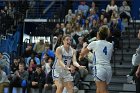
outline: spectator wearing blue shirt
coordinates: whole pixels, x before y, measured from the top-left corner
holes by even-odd
[[[87,3],[84,1],[80,2],[80,5],[78,7],[78,12],[80,9],[83,13],[86,18],[87,13],[89,9],[89,6],[85,4]]]
[[[5,71],[7,76],[8,75],[10,71],[9,69],[10,65],[6,58],[5,59],[2,52],[0,52],[0,66],[1,64],[4,68],[4,73]]]
[[[31,59],[34,59],[36,61],[37,65],[40,65],[40,59],[38,57],[37,58],[33,52],[31,55],[31,57],[28,57],[26,62],[26,66],[30,65],[29,64],[29,60]]]
[[[50,48],[50,47],[49,43],[46,43],[45,45],[45,49],[42,53],[41,60],[42,62],[44,54],[46,54],[50,57],[54,57],[53,58],[55,57],[54,53]]]
[[[91,28],[92,22],[94,20],[98,21],[99,19],[99,17],[94,9],[90,9],[90,13],[87,18],[89,21],[89,25]]]

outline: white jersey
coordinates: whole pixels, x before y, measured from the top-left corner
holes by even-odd
[[[72,61],[73,55],[73,50],[70,46],[70,48],[68,52],[65,50],[63,45],[61,46],[60,47],[61,52],[60,50],[60,52],[62,56],[62,59],[65,65],[67,65],[69,67]],[[53,66],[55,68],[62,68],[59,64],[57,59],[57,57]]]
[[[93,60],[93,65],[109,65],[110,67],[110,62],[112,54],[113,48],[113,44],[104,40],[97,40],[99,41],[94,41],[90,43],[87,47],[88,49],[93,51],[94,61]]]
[[[64,79],[64,82],[71,81],[73,81],[73,77],[71,75],[70,71],[66,70],[60,66],[60,65],[57,58],[56,57],[54,64],[53,65],[52,74],[53,80],[58,80],[62,78]],[[65,65],[69,67],[72,61],[73,55],[73,49],[70,47],[68,52],[65,50],[63,45],[59,47],[60,49],[60,54],[62,55],[62,59]]]

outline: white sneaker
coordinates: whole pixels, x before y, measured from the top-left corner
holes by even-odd
[[[127,79],[127,83],[132,83],[133,79],[132,81],[133,77],[134,76],[126,75]]]

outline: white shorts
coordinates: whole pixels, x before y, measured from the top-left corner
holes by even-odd
[[[97,65],[93,68],[94,70],[93,74],[94,72],[94,80],[97,81],[105,81],[108,85],[110,83],[112,76],[112,70],[111,66],[105,65]]]
[[[73,77],[71,75],[70,71],[69,71],[62,69],[54,69],[53,68],[52,73],[53,80],[59,80],[63,79],[65,83],[66,82],[69,81],[73,81]]]

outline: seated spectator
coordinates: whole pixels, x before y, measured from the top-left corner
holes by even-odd
[[[60,27],[60,24],[58,23],[57,22],[56,26],[53,31],[54,31],[53,34],[53,35],[58,37],[59,35],[63,35],[63,31]]]
[[[84,1],[80,2],[80,5],[78,7],[78,12],[79,10],[82,11],[82,12],[86,18],[87,14],[87,13],[89,9],[89,6],[85,4],[87,3]]]
[[[83,20],[84,20],[82,16],[83,15],[77,15],[76,18],[76,23],[78,23],[82,26],[84,24]],[[74,22],[74,24],[75,24],[75,23]],[[74,28],[74,25],[73,26]]]
[[[131,15],[130,13],[131,9],[129,5],[128,6],[127,1],[123,1],[122,4],[122,5],[119,10],[120,12],[120,17],[121,19],[125,18],[123,19],[127,18],[128,22],[129,22]]]
[[[99,10],[98,12],[98,6],[97,8],[95,2],[92,2],[91,8],[89,9],[94,9],[98,14]]]
[[[110,18],[108,20],[110,21],[111,16],[113,12],[113,11],[118,12],[118,8],[116,4],[115,5],[115,0],[111,0],[110,4],[107,5],[106,10],[106,14],[107,12],[109,17],[106,18]]]
[[[30,44],[27,44],[27,48],[25,50],[22,56],[22,57],[26,58],[30,57],[32,53],[36,53],[35,54],[37,53],[32,49],[32,44],[28,43]]]
[[[84,25],[83,26],[83,30],[84,30],[87,31],[85,30],[89,31],[89,21],[90,20],[86,19]]]
[[[7,87],[9,85],[9,81],[6,75],[6,73],[2,70],[3,68],[1,64],[0,66],[0,93],[4,93],[4,87]]]
[[[118,31],[121,32],[122,30],[122,25],[120,19],[116,18],[113,18],[111,21],[110,26],[110,30],[112,34],[113,35],[117,33],[114,31]]]
[[[0,66],[1,64],[4,68],[4,73],[5,71],[7,76],[8,75],[10,71],[9,69],[9,65],[10,65],[6,58],[3,57],[3,53],[1,51],[0,53]]]
[[[71,8],[70,10],[69,8],[68,13],[65,17],[65,23],[70,23],[72,19],[73,14]]]
[[[30,59],[29,62],[28,70],[29,76],[29,78],[27,79],[31,80],[31,77],[34,72],[35,72],[37,63],[36,62],[34,59]]]
[[[121,23],[118,23],[120,22],[116,19],[113,19],[111,23],[110,28],[111,36],[113,36],[112,40],[114,41],[115,45],[114,46],[118,48],[119,48],[119,42],[121,35],[122,28],[121,27]]]
[[[83,46],[84,41],[84,37],[79,37],[78,39],[78,43],[76,47],[76,51],[79,52],[80,52]]]
[[[71,70],[71,73],[73,77],[74,82],[73,80],[74,86],[74,93],[77,93],[81,85],[80,86],[81,75],[78,68],[73,65],[70,66]]]
[[[90,13],[87,18],[89,21],[89,26],[91,27],[93,19],[94,21],[95,19],[98,23],[99,20],[99,17],[95,10],[91,9],[90,8]]]
[[[85,69],[80,69],[79,67],[80,77],[81,75],[81,79],[82,81],[87,74],[88,74],[88,70],[86,69],[90,68],[88,66],[89,63],[88,58],[86,55],[84,58],[77,62],[80,64],[78,65],[85,66]],[[79,58],[79,56],[83,48],[87,46],[87,43],[83,43],[83,46],[80,52],[78,52],[79,54],[78,53],[77,58]]]
[[[53,38],[53,40],[51,46],[52,47],[52,51],[56,52],[55,51],[58,46],[57,43],[58,39],[55,35]]]
[[[33,52],[31,55],[31,57],[28,57],[26,62],[26,66],[30,65],[29,64],[29,60],[31,59],[34,59],[36,62],[38,66],[40,63],[40,59],[38,57],[37,58]]]
[[[49,57],[47,54],[48,53],[45,53],[42,58],[41,65],[44,66],[47,61]]]
[[[46,78],[48,75],[48,74],[51,70],[52,65],[54,61],[54,58],[52,57],[48,57],[48,58],[45,64],[43,65],[45,66],[42,66],[43,69],[46,74]]]
[[[102,14],[101,13],[99,21],[99,25],[101,26],[105,23],[103,23],[104,19],[104,15]]]
[[[89,31],[88,37],[87,37],[89,42],[92,42],[90,41],[94,40],[94,38],[95,38],[99,28],[97,20],[94,19],[92,22],[92,24]]]
[[[63,31],[63,35],[65,35],[66,27],[65,28],[65,23],[61,23],[60,25],[60,29]],[[70,23],[72,20],[71,18],[71,20]],[[73,16],[72,15],[72,17],[73,17]]]
[[[13,92],[13,87],[22,87],[22,93],[25,93],[26,89],[28,85],[27,83],[28,79],[28,72],[24,70],[25,66],[24,63],[19,63],[19,70],[16,71],[12,77],[11,81],[10,79],[9,89],[9,93],[13,93],[12,90]]]
[[[86,69],[90,68],[88,66],[89,62],[87,57],[83,58],[81,61],[77,62],[82,66],[85,66],[87,68],[85,69],[79,69],[81,75],[81,79],[85,79],[83,78],[88,74],[88,70]]]
[[[31,81],[30,86],[34,88],[39,88],[39,93],[42,93],[43,88],[45,83],[45,79],[46,77],[45,73],[42,69],[41,65],[37,65],[35,73],[33,73],[31,77],[31,79],[30,83]]]
[[[44,39],[42,38],[40,38],[40,41],[34,45],[33,50],[38,54],[38,58],[42,59],[41,58],[41,55],[45,48],[44,41]]]
[[[54,58],[50,57],[49,57],[47,62],[43,68],[46,74],[46,81],[44,87],[46,89],[51,89],[52,91],[52,93],[55,93],[56,89],[56,87],[53,82],[52,73],[52,67],[54,60]]]
[[[71,34],[73,31],[72,25],[69,23],[67,23],[66,26],[66,30],[65,34]]]
[[[75,13],[72,17],[72,19],[70,23],[73,28],[74,23],[76,23],[77,19],[76,20],[77,16]],[[66,30],[65,33],[66,35]]]
[[[107,22],[110,22],[110,18],[108,14],[105,9],[101,9],[101,14],[99,14],[104,16],[104,18],[107,18]]]
[[[14,14],[15,12],[14,7],[11,2],[8,2],[6,6],[5,4],[4,10],[5,8],[6,14],[7,14],[11,17],[14,18]]]
[[[109,27],[109,22],[108,24],[107,18],[104,18],[103,22],[103,26],[105,26]]]
[[[96,34],[92,37],[95,37],[97,32],[98,32],[99,26],[97,20],[93,19],[92,22],[91,26],[90,27],[90,33],[93,32]]]
[[[115,11],[112,12],[110,23],[111,22],[113,21],[111,20],[117,19],[119,17],[117,12]]]
[[[75,67],[72,63],[70,67],[72,69],[70,71],[73,78],[74,89],[74,93],[78,93],[80,87],[81,88],[82,87],[81,84],[82,79],[83,81],[83,77],[81,75],[81,71],[79,71],[79,68]],[[65,88],[64,88],[62,93],[67,93],[67,89]]]
[[[19,63],[18,58],[19,57],[14,58],[13,62],[11,64],[11,69],[12,73],[16,73],[14,72],[17,71],[19,67]]]
[[[42,53],[41,61],[42,61],[43,55],[46,54],[49,56],[54,58],[55,57],[54,53],[50,48],[50,46],[49,42],[46,42],[45,45],[45,49]]]
[[[75,39],[76,45],[78,43],[78,39],[81,35],[82,37],[83,32],[81,28],[81,25],[78,23],[75,24],[74,32],[72,33],[73,35],[72,34],[74,41]]]

